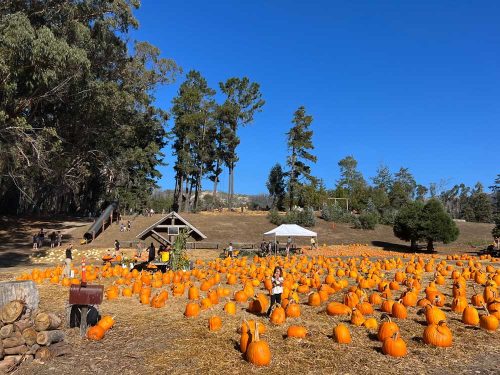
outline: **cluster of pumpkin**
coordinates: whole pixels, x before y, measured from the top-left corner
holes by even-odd
[[[446,324],[446,314],[441,308],[446,304],[446,296],[438,289],[445,285],[448,277],[452,283],[451,311],[462,314],[464,324],[477,325],[489,331],[497,330],[500,314],[500,300],[497,296],[500,279],[500,271],[491,265],[486,266],[473,257],[454,256],[449,258],[456,265],[434,258],[425,259],[421,257],[383,258],[372,260],[366,257],[339,258],[295,256],[289,258],[277,257],[255,257],[251,260],[245,257],[240,259],[217,259],[209,262],[197,261],[195,269],[188,271],[157,273],[132,271],[116,266],[92,267],[87,265],[87,273],[100,280],[111,279],[114,283],[105,290],[108,299],[138,295],[141,303],[162,308],[168,298],[168,291],[160,288],[169,287],[173,295],[179,297],[187,294],[188,300],[183,314],[189,318],[199,316],[201,312],[219,304],[222,298],[232,296],[232,300],[227,300],[223,309],[226,314],[235,316],[238,304],[246,304],[247,310],[258,315],[266,312],[269,306],[268,293],[259,292],[256,288],[271,289],[271,277],[274,267],[279,266],[284,270],[284,286],[281,305],[273,306],[270,322],[277,325],[283,324],[287,318],[298,318],[301,314],[300,301],[306,299],[309,306],[324,307],[328,315],[341,315],[350,316],[350,322],[355,326],[363,326],[367,329],[377,330],[384,354],[399,356],[406,354],[406,345],[400,335],[399,326],[388,317],[380,325],[376,318],[370,316],[376,308],[396,319],[406,319],[410,308],[423,308],[428,325],[423,332],[424,343],[442,347],[451,346],[453,338],[451,331]],[[348,327],[344,323],[334,327],[333,336],[338,343],[347,343],[351,341]],[[306,337],[307,327],[289,326],[287,333],[289,337]],[[222,319],[216,315],[209,319],[209,330],[219,330],[222,326]],[[475,292],[469,302],[466,296],[467,283],[483,288],[482,292]],[[425,272],[434,275],[433,279],[424,289],[423,282]],[[258,333],[248,327],[246,334],[258,343]],[[38,272],[46,278],[57,272],[57,268]],[[333,295],[343,290],[342,301],[329,301]],[[485,313],[479,317],[478,307],[484,308]],[[252,362],[253,355],[246,355],[247,359]],[[423,290],[425,297],[418,299]]]
[[[91,327],[87,330],[87,336],[89,339],[98,341],[103,339],[107,331],[112,328],[115,322],[113,317],[112,317],[108,315],[104,316],[99,320],[97,324]]]

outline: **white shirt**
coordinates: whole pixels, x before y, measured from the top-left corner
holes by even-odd
[[[280,277],[276,279],[275,277],[272,277],[272,282],[273,286],[272,290],[272,294],[279,294],[283,293],[283,287],[282,285],[284,281],[283,277]]]

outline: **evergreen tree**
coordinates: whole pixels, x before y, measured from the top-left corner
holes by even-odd
[[[347,156],[338,162],[340,169],[340,179],[337,183],[335,196],[340,197],[345,197],[349,198],[351,208],[359,211],[363,209],[368,200],[370,191],[362,173],[357,170],[357,162],[353,156]]]
[[[283,210],[283,204],[285,196],[286,190],[285,180],[284,179],[285,175],[280,164],[278,162],[271,170],[269,174],[268,180],[266,186],[272,199],[272,208],[275,208],[279,210]]]
[[[244,126],[250,124],[253,120],[255,112],[259,112],[265,103],[262,97],[259,84],[250,82],[249,78],[245,77],[243,78],[231,78],[224,82],[220,82],[220,89],[226,98],[219,112],[219,119],[232,134],[228,135],[227,150],[224,161],[229,170],[228,203],[229,208],[232,208],[232,201],[234,193],[234,171],[235,165],[238,160],[236,149],[239,143],[239,139],[237,136],[237,130],[239,126]]]
[[[289,180],[288,182],[289,204],[290,211],[295,203],[297,192],[301,185],[304,178],[312,183],[313,179],[310,173],[310,166],[305,163],[308,162],[316,163],[317,158],[308,151],[314,149],[312,142],[313,131],[308,128],[313,120],[312,116],[306,114],[305,108],[302,106],[295,111],[292,122],[294,125],[287,134],[287,145],[290,153],[287,159],[287,164],[290,169],[288,173]]]
[[[424,206],[422,202],[415,201],[413,202],[409,202],[401,208],[396,216],[393,228],[394,235],[402,240],[411,242],[411,250],[416,252],[418,243],[422,239],[421,230],[421,219]]]
[[[417,184],[413,176],[409,171],[408,168],[401,167],[399,171],[395,175],[394,181],[389,195],[392,206],[397,209],[407,203],[413,200]]]
[[[392,189],[393,179],[391,174],[387,166],[383,165],[382,165],[378,167],[376,176],[373,177],[372,180],[375,188],[386,192],[387,193]]]
[[[492,219],[492,202],[489,195],[484,192],[482,184],[478,182],[476,185],[470,198],[470,203],[472,210],[474,214],[474,221],[484,223],[491,223]]]
[[[494,195],[494,202],[495,212],[496,214],[500,214],[500,174],[498,174],[494,182],[494,185],[490,186],[490,189],[493,191]]]
[[[449,243],[455,241],[458,237],[459,231],[455,223],[446,211],[440,201],[436,199],[430,199],[423,207],[419,225],[419,236],[427,241],[427,251],[434,251],[434,242],[438,242]]]
[[[416,195],[415,199],[423,202],[428,191],[428,190],[425,186],[418,184],[416,188]]]
[[[175,138],[173,146],[174,154],[177,158],[174,167],[176,174],[175,200],[177,209],[182,211],[182,203],[184,195],[185,206],[183,210],[188,211],[190,205],[192,190],[195,189],[194,209],[197,208],[199,192],[201,188],[201,181],[207,170],[213,169],[214,160],[213,159],[215,143],[213,141],[213,135],[215,127],[213,119],[214,99],[215,91],[210,88],[202,75],[198,71],[192,70],[187,74],[185,81],[180,86],[178,95],[174,98],[172,111],[175,122],[172,132]]]

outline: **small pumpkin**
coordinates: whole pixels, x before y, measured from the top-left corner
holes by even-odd
[[[105,315],[98,321],[97,325],[104,329],[106,331],[113,327],[113,326],[115,322],[113,317],[109,315]]]
[[[286,319],[286,314],[284,309],[279,304],[275,304],[271,313],[270,318],[270,319],[273,324],[280,325],[284,323]]]
[[[199,304],[195,302],[188,302],[185,309],[184,315],[189,318],[191,317],[195,317],[199,315],[201,309]]]
[[[287,331],[287,337],[303,338],[306,337],[307,333],[307,329],[305,328],[306,327],[293,325],[289,327]]]
[[[363,324],[367,329],[377,329],[378,327],[378,323],[376,319],[374,318],[367,318]]]
[[[87,332],[87,336],[89,339],[99,341],[103,339],[105,335],[105,331],[101,326],[97,325],[90,327]]]
[[[257,366],[269,366],[271,359],[271,354],[269,344],[265,341],[260,340],[259,335],[258,323],[256,321],[256,329],[252,332],[254,336],[251,341],[248,345],[246,352],[246,359],[251,363]]]
[[[300,317],[301,314],[300,305],[297,303],[292,298],[288,304],[286,308],[286,317],[291,318],[296,318]]]
[[[351,338],[349,330],[344,324],[340,323],[333,330],[333,335],[336,342],[342,344],[348,344],[351,342]]]
[[[391,318],[387,314],[383,314],[382,317],[383,319],[387,319],[387,321],[383,322],[379,327],[378,333],[377,338],[378,336],[379,341],[384,342],[385,339],[391,337],[395,333],[399,332],[399,328],[395,322],[392,322]]]
[[[401,319],[406,319],[408,314],[407,311],[406,307],[403,305],[402,300],[398,300],[400,301],[394,303],[392,307],[392,315],[394,318]]]
[[[476,308],[472,306],[468,305],[464,310],[462,314],[462,321],[464,324],[476,326],[478,325],[480,321],[478,312]]]
[[[499,325],[499,321],[496,316],[490,314],[486,306],[487,305],[483,305],[484,309],[486,312],[486,314],[480,316],[480,327],[485,330],[493,332],[496,331]]]
[[[447,326],[445,321],[441,321],[436,324],[434,323],[429,325],[424,329],[423,338],[424,342],[427,344],[439,347],[448,347],[452,346],[452,335],[451,331]]]
[[[220,317],[218,316],[214,316],[210,317],[208,322],[210,331],[217,331],[221,329],[222,327],[222,321]]]
[[[366,320],[362,313],[357,309],[354,308],[351,315],[351,319],[350,322],[355,325],[357,326],[361,326],[365,321]]]
[[[235,315],[236,313],[236,305],[234,302],[230,301],[229,301],[225,304],[224,309],[224,311],[229,315]]]
[[[405,341],[400,337],[399,332],[395,332],[392,336],[386,338],[383,342],[382,351],[385,355],[389,355],[395,357],[404,357],[407,353],[407,349]]]

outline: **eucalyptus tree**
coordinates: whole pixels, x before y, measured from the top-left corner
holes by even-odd
[[[178,210],[182,210],[183,196],[184,198],[184,210],[189,210],[192,190],[195,189],[194,209],[196,208],[202,179],[206,171],[213,163],[212,159],[214,143],[210,139],[215,127],[213,119],[213,112],[215,104],[214,97],[215,91],[209,87],[204,77],[198,71],[192,70],[187,75],[185,81],[181,84],[178,94],[173,100],[172,113],[174,117],[174,126],[171,133],[174,137],[173,149],[176,160],[174,167],[176,174],[176,179],[174,199],[177,205]]]
[[[227,151],[224,156],[223,160],[229,171],[228,188],[228,205],[231,209],[234,192],[234,172],[235,166],[238,160],[236,149],[240,142],[237,133],[238,127],[248,125],[253,121],[255,113],[261,111],[265,102],[262,98],[259,84],[251,81],[246,77],[241,78],[230,78],[224,82],[219,82],[220,89],[225,98],[224,102],[220,106],[218,113],[219,115],[218,119],[224,132],[229,133],[225,138],[226,139]]]
[[[145,42],[135,42],[132,53],[127,47],[129,30],[138,26],[132,11],[139,6],[139,2],[126,0],[104,1],[91,0],[83,2],[75,0],[59,1],[28,1],[6,0],[0,3],[0,209],[22,212],[38,210],[49,211],[73,211],[94,210],[106,200],[120,199],[125,206],[139,205],[153,188],[159,175],[156,167],[161,164],[162,156],[160,151],[166,141],[165,123],[167,114],[155,106],[153,92],[158,85],[172,82],[178,69],[173,60],[162,58],[158,49]],[[128,194],[133,188],[138,194]]]

